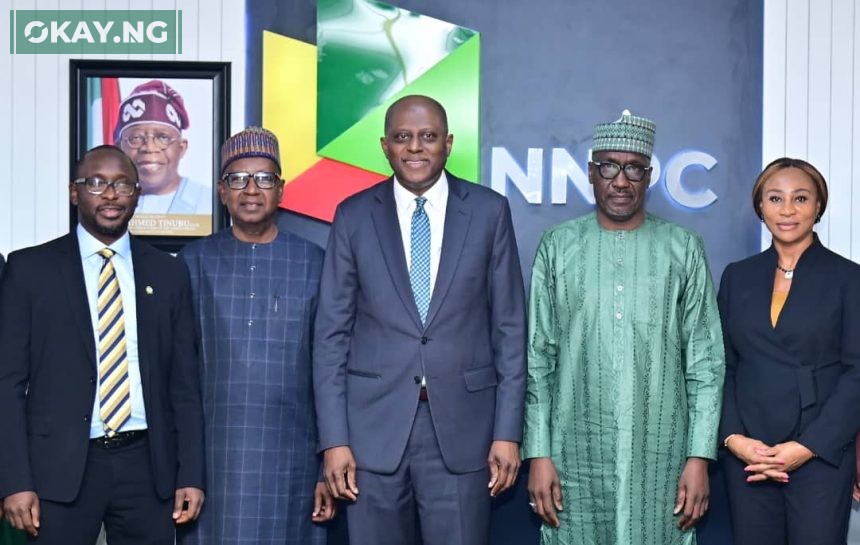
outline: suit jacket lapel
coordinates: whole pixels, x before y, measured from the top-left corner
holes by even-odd
[[[798,323],[794,318],[793,308],[812,308],[816,306],[814,302],[809,300],[818,297],[814,286],[807,286],[806,282],[809,278],[811,269],[815,269],[816,255],[822,246],[816,237],[812,245],[802,253],[795,267],[795,272],[790,290],[774,330],[784,345],[791,351],[795,350],[794,344],[797,340],[796,330]],[[772,265],[771,276],[776,267],[777,260],[775,250]],[[800,320],[801,325],[805,320]]]
[[[157,357],[156,333],[151,330],[151,325],[156,323],[157,318],[154,306],[155,302],[151,295],[147,293],[147,288],[151,287],[156,291],[158,287],[153,278],[154,274],[149,265],[150,260],[146,259],[146,254],[154,250],[149,246],[140,242],[132,236],[130,241],[134,273],[138,350],[138,363],[144,395],[144,399],[150,399],[148,387],[151,366],[150,357]]]
[[[449,185],[449,192],[445,218],[443,241],[440,260],[427,317],[427,325],[429,325],[437,314],[450,286],[460,262],[460,258],[467,235],[471,217],[471,209],[467,204],[468,190],[468,183],[446,173]]]
[[[793,280],[793,285],[777,320],[776,326],[774,326],[771,317],[771,312],[775,279],[776,266],[778,262],[778,255],[772,245],[764,254],[760,264],[761,269],[757,273],[757,277],[751,280],[755,282],[752,291],[754,299],[750,308],[754,309],[756,329],[760,329],[761,333],[770,338],[776,347],[787,348],[791,346],[791,337],[786,335],[786,327],[787,313],[793,305],[792,300],[796,298],[798,294],[794,292],[796,287],[797,279]]]
[[[87,295],[79,246],[76,235],[72,231],[66,238],[63,257],[59,261],[59,276],[64,286],[64,292],[67,298],[69,307],[79,330],[81,340],[84,344],[85,350],[93,369],[97,369],[95,339]]]
[[[771,335],[775,335],[775,329],[771,320],[771,310],[774,286],[775,271],[778,258],[775,250],[772,245],[765,253],[761,262],[761,269],[756,280],[757,285],[753,292],[756,299],[754,308],[757,309],[757,319],[763,320],[766,325],[766,329]],[[781,323],[778,319],[777,326]]]
[[[410,317],[419,329],[423,328],[411,288],[405,257],[401,232],[398,220],[393,190],[393,178],[379,185],[376,192],[377,205],[372,212],[372,217],[384,260],[393,284]]]
[[[785,357],[794,362],[801,409],[805,409],[816,403],[815,381],[813,371],[815,362],[806,361],[801,355],[805,351],[797,344],[803,336],[797,330],[805,327],[808,317],[796,314],[802,309],[816,308],[819,297],[814,281],[810,279],[810,274],[814,275],[817,255],[822,247],[816,236],[812,245],[803,252],[796,265],[792,285],[773,332],[779,341],[778,345],[784,348]],[[770,271],[772,277],[776,264],[776,254]]]

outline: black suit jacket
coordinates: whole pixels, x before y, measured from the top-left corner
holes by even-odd
[[[73,233],[44,244],[10,254],[0,286],[0,439],[0,497],[31,489],[44,499],[67,502],[76,498],[85,470],[91,415],[98,381],[95,345],[77,238]],[[132,237],[131,244],[136,294],[139,362],[147,423],[153,478],[158,496],[167,499],[178,487],[204,487],[203,421],[187,268],[180,261]]]
[[[770,444],[796,439],[827,462],[837,466],[860,426],[860,266],[825,248],[816,237],[814,242],[802,255],[796,266],[790,292],[775,328],[771,325],[770,312],[777,253],[773,247],[762,253],[728,266],[723,274],[718,299],[722,319],[726,354],[726,374],[720,438],[739,432]]]

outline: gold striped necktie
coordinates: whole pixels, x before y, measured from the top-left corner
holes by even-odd
[[[127,353],[126,348],[125,325],[120,287],[111,258],[116,254],[108,247],[97,252],[102,256],[103,260],[98,282],[99,380],[100,416],[104,424],[107,437],[113,437],[130,418],[131,408]]]

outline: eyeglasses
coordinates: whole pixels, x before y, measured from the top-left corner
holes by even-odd
[[[251,178],[253,178],[257,188],[265,190],[273,188],[280,180],[278,173],[261,171],[252,174],[245,172],[226,173],[221,178],[231,189],[238,190],[242,190],[246,188]]]
[[[88,193],[95,195],[101,195],[106,191],[108,187],[113,187],[116,195],[125,197],[133,195],[139,186],[138,182],[133,182],[125,178],[121,178],[114,180],[108,180],[98,177],[89,177],[85,178],[79,178],[73,181],[74,184],[85,184]]]
[[[606,180],[614,180],[623,169],[627,179],[631,182],[637,182],[642,181],[645,176],[652,171],[653,167],[646,167],[637,163],[628,163],[623,166],[611,161],[590,162],[596,166],[601,177]]]
[[[154,142],[156,147],[161,150],[164,150],[180,138],[166,133],[156,133],[154,134],[134,134],[129,136],[125,136],[121,139],[129,148],[136,149],[143,147],[150,139]]]

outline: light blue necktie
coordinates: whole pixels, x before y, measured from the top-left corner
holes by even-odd
[[[424,207],[427,199],[423,197],[416,197],[416,208],[412,216],[411,225],[411,257],[410,280],[415,301],[422,323],[425,324],[430,301],[430,243],[431,236],[429,220]]]

